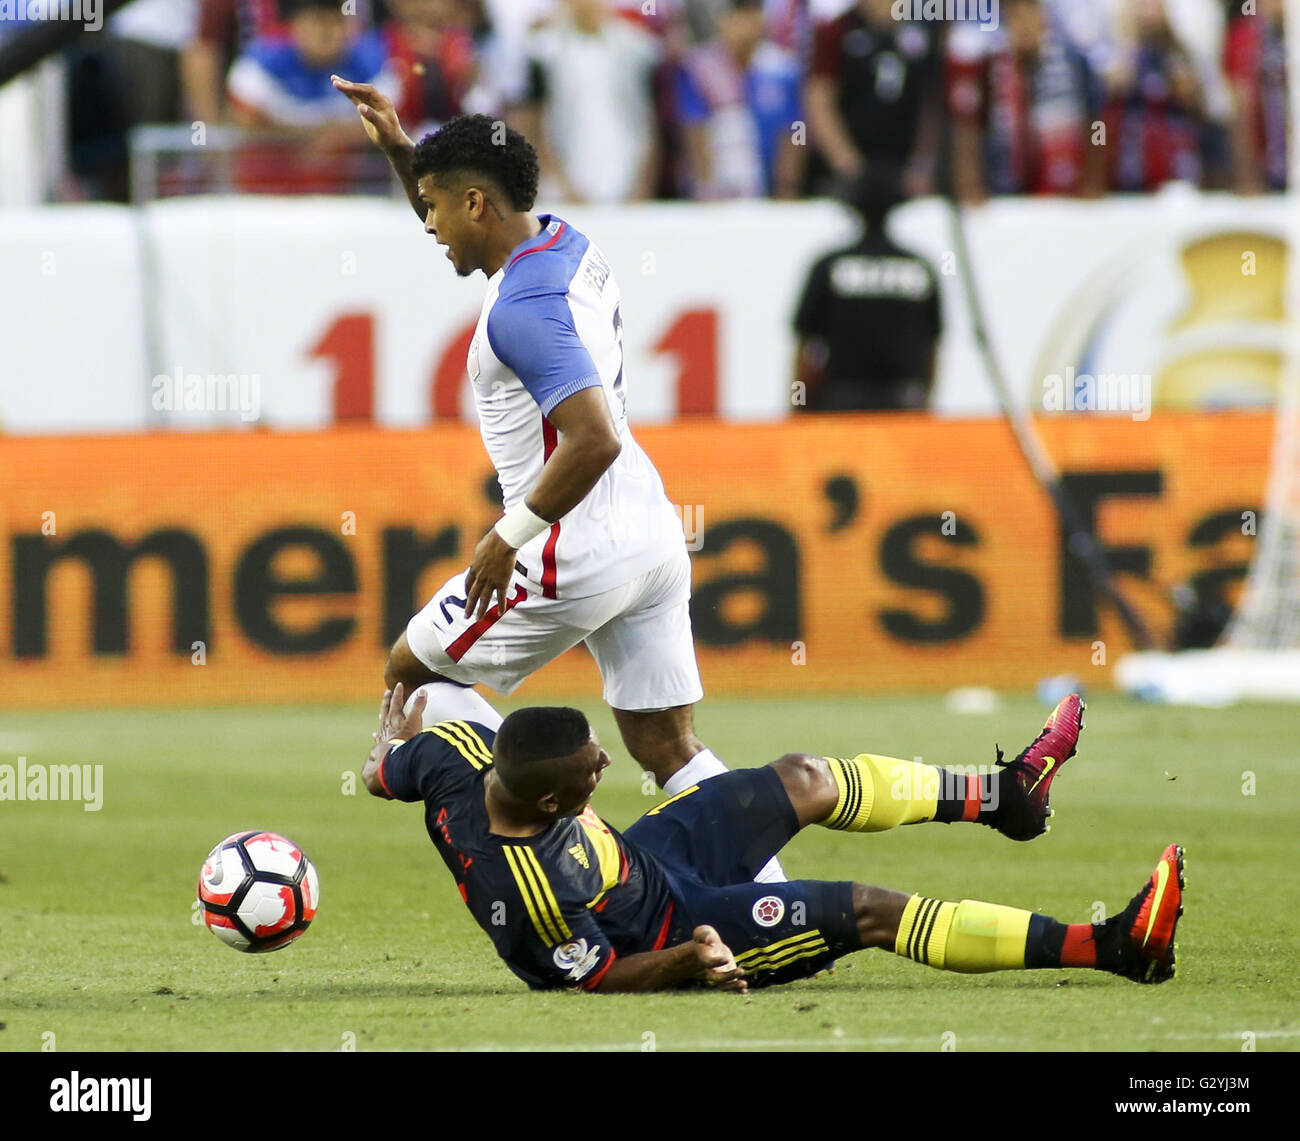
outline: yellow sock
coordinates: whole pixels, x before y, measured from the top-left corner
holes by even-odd
[[[895,948],[897,954],[940,969],[966,973],[1025,968],[1025,951],[1032,912],[973,900],[956,903],[914,895],[909,899],[900,922]]]
[[[936,814],[941,782],[940,770],[932,766],[890,757],[862,754],[850,759],[826,758],[839,790],[839,796],[835,810],[819,824],[830,829],[858,832],[882,831],[901,825],[931,821]]]

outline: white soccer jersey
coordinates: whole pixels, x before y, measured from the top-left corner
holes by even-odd
[[[557,217],[541,215],[542,232],[518,247],[501,269],[491,277],[468,359],[482,438],[498,475],[507,509],[531,492],[559,437],[547,416],[555,406],[582,389],[601,386],[622,444],[622,452],[580,504],[517,553],[527,581],[546,598],[580,598],[614,589],[661,564],[684,546],[683,530],[656,469],[632,436],[627,423],[620,296],[608,261],[585,236]]]

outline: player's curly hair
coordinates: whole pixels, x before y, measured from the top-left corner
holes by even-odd
[[[525,137],[502,121],[483,114],[476,114],[451,119],[438,130],[424,136],[416,146],[412,159],[412,170],[417,179],[429,174],[438,177],[453,174],[465,174],[483,176],[495,183],[506,194],[513,209],[520,212],[532,210],[538,192],[539,168],[536,152]]]

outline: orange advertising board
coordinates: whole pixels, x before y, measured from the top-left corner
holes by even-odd
[[[0,540],[0,708],[45,708],[73,695],[84,706],[371,700],[379,690],[387,646],[433,589],[461,567],[496,514],[494,477],[476,432],[457,424],[420,431],[341,428],[319,433],[168,434],[105,438],[0,438],[4,533]],[[1129,638],[1064,543],[1050,502],[1028,474],[1003,420],[952,422],[907,414],[796,418],[784,424],[742,425],[692,420],[636,432],[682,512],[695,563],[694,633],[706,690],[717,693],[886,692],[975,684],[1026,688],[1045,675],[1070,672],[1102,685]],[[1158,635],[1172,625],[1166,589],[1179,581],[1231,597],[1250,558],[1267,479],[1272,432],[1271,414],[1162,413],[1146,421],[1084,416],[1042,422],[1046,443],[1137,605]],[[520,693],[600,694],[596,669],[580,648],[535,675]]]

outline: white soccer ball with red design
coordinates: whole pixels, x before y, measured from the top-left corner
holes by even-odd
[[[220,939],[236,950],[253,953],[275,951],[296,940],[307,928],[316,914],[319,897],[319,879],[314,865],[297,845],[279,833],[248,831],[229,836],[210,852],[200,871],[197,894],[206,926]]]

